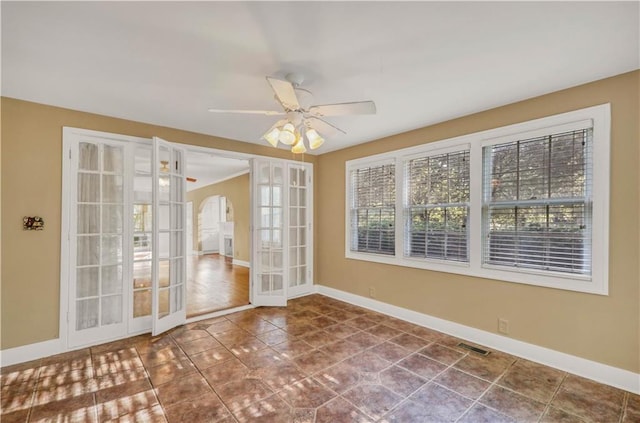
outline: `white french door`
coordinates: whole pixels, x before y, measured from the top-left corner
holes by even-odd
[[[284,193],[285,167],[284,163],[263,159],[254,159],[252,171],[253,189],[256,207],[254,207],[254,259],[252,265],[253,291],[252,304],[260,306],[285,306],[287,299],[286,285],[284,281],[285,275],[285,244],[283,235],[284,227]]]
[[[61,273],[61,327],[66,327],[66,342],[69,347],[94,344],[138,333],[151,331],[156,334],[181,324],[186,320],[185,300],[186,280],[186,196],[184,168],[184,150],[176,145],[159,139],[148,140],[64,127],[65,162],[63,177],[66,191],[63,197],[63,231]]]
[[[313,197],[312,184],[312,169],[310,165],[288,163],[288,210],[287,219],[289,231],[288,236],[288,267],[289,271],[288,280],[288,298],[310,293],[313,284],[312,273],[313,253],[312,224],[313,215],[311,206]]]
[[[257,306],[285,306],[288,298],[310,292],[312,287],[311,248],[311,165],[294,163],[276,159],[253,159],[252,166],[253,220],[252,289],[252,303]]]
[[[153,144],[149,143],[137,143],[134,147],[134,174],[132,198],[133,216],[133,226],[130,237],[133,250],[132,255],[132,265],[127,278],[129,282],[129,290],[132,303],[128,313],[129,323],[129,333],[137,333],[147,331],[151,328],[153,271],[153,235],[154,231],[153,210],[154,206],[153,199],[153,192],[154,178],[152,166],[153,162]]]
[[[153,211],[153,279],[152,334],[156,335],[184,323],[186,319],[186,308],[185,304],[186,290],[186,182],[184,174],[184,166],[185,150],[154,136],[153,141]]]
[[[69,346],[77,346],[92,341],[110,339],[118,336],[126,330],[126,322],[123,312],[130,302],[125,294],[123,275],[129,265],[129,247],[124,238],[130,221],[125,217],[128,204],[126,193],[130,188],[130,178],[125,164],[129,146],[123,142],[93,137],[83,137],[69,146],[69,162],[70,170],[68,182],[70,207],[66,211],[68,235],[67,264],[69,298],[67,316]]]

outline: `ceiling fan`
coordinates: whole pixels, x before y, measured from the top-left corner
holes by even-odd
[[[291,73],[285,76],[285,80],[270,77],[266,77],[267,81],[273,90],[277,101],[281,104],[283,111],[260,110],[239,110],[209,109],[210,112],[217,113],[255,114],[270,116],[286,116],[285,118],[276,122],[263,136],[272,146],[277,147],[279,142],[291,146],[292,153],[302,153],[306,152],[302,133],[306,136],[310,150],[321,146],[325,140],[320,134],[331,135],[339,132],[346,134],[343,130],[326,121],[323,117],[345,115],[376,114],[376,107],[374,101],[364,101],[319,105],[311,105],[312,93],[308,90],[300,87],[304,79],[301,74]]]

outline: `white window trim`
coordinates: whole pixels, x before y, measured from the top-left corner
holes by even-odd
[[[346,258],[464,275],[566,290],[604,295],[608,295],[610,150],[611,112],[609,103],[471,134],[352,160],[346,162],[345,183],[345,254]],[[482,264],[482,151],[484,146],[525,138],[583,125],[589,121],[593,122],[593,155],[594,159],[592,197],[593,206],[592,231],[592,272],[590,276],[526,269],[510,269]],[[404,222],[403,203],[406,188],[403,184],[406,161],[421,155],[455,151],[470,149],[470,199],[469,222],[469,262],[465,263],[419,258],[408,258],[403,256],[404,235],[403,230]],[[350,209],[351,201],[350,175],[352,170],[373,165],[387,164],[395,161],[396,171],[396,254],[391,256],[351,251]]]

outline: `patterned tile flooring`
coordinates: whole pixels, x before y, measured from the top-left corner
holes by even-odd
[[[640,422],[640,396],[629,393],[494,350],[486,357],[457,347],[459,339],[396,319],[319,295],[290,300],[288,308],[259,308],[186,325],[159,337],[141,336],[4,368],[1,372],[1,422],[208,422],[290,422],[294,423],[435,422]]]

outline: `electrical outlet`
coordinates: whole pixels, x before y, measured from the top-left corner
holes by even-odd
[[[375,298],[376,296],[376,289],[374,287],[370,287],[369,290],[369,294],[370,298]]]
[[[498,318],[498,332],[504,334],[508,334],[509,332],[509,321],[503,318]]]

